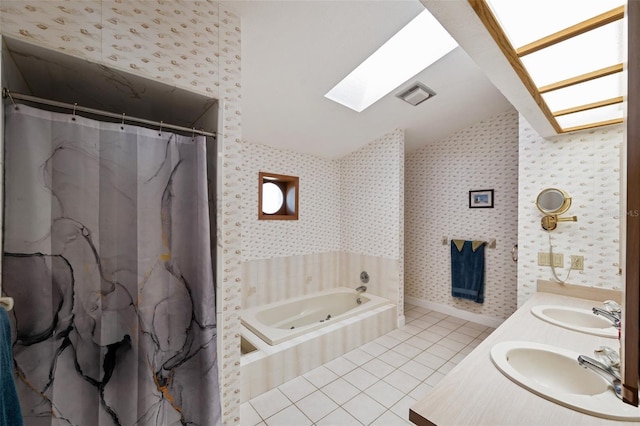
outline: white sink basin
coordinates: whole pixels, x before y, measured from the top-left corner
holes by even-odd
[[[579,365],[577,359],[580,354],[575,352],[556,347],[532,342],[508,341],[496,344],[491,351],[491,357],[494,364],[505,376],[526,389],[544,398],[564,406],[581,412],[599,417],[616,420],[640,421],[640,408],[625,403],[616,396],[610,384],[599,375]]]
[[[572,330],[601,337],[618,338],[618,331],[609,320],[601,316],[595,315],[591,310],[576,308],[566,307],[558,305],[538,305],[531,308],[532,314],[542,320],[561,327]]]

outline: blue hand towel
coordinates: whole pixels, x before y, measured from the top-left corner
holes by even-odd
[[[22,416],[14,380],[14,376],[11,327],[8,314],[5,309],[0,307],[0,426],[23,426],[23,421]]]
[[[452,285],[452,296],[472,300],[477,303],[483,303],[484,299],[484,294],[485,248],[485,244],[480,242],[465,241],[460,250],[453,239],[451,242],[451,263]]]

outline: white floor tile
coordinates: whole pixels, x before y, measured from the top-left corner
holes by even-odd
[[[384,377],[396,369],[388,364],[376,358],[363,365],[362,368],[380,379]]]
[[[425,383],[433,387],[434,386],[443,378],[445,377],[445,375],[439,372],[435,372],[427,378],[424,382]]]
[[[335,373],[324,366],[320,366],[304,374],[303,377],[316,387],[320,388],[333,381],[339,377]]]
[[[319,426],[362,426],[362,423],[357,420],[343,409],[339,408],[325,417],[320,420],[316,423]]]
[[[389,349],[396,346],[401,343],[401,340],[392,337],[388,335],[384,335],[375,340],[374,342],[380,345],[386,347],[384,348]]]
[[[430,353],[439,357],[443,359],[448,360],[457,354],[458,351],[453,350],[446,347],[438,343],[426,349],[426,352]]]
[[[321,391],[331,398],[334,401],[338,404],[341,405],[360,393],[360,389],[354,386],[342,378],[340,378],[333,382],[332,382],[321,389]]]
[[[438,367],[437,372],[441,373],[445,375],[449,373],[457,364],[454,363],[449,361],[439,368]]]
[[[430,313],[429,311],[429,316],[434,317],[432,318],[444,319],[448,317],[448,315],[435,311],[431,311]]]
[[[417,400],[419,400],[425,397],[432,388],[433,387],[429,385],[424,382],[420,384],[410,392],[407,394],[411,397]]]
[[[413,360],[422,364],[434,370],[438,369],[446,363],[447,361],[435,355],[428,352],[424,352],[413,358]]]
[[[433,326],[433,323],[431,322],[424,321],[421,319],[415,319],[411,321],[407,324],[412,325],[418,327],[423,330]]]
[[[252,406],[251,406],[249,402],[245,402],[240,406],[240,410],[241,426],[253,426],[258,424],[262,422],[262,419]]]
[[[406,324],[406,325],[400,328],[399,330],[409,334],[414,335],[420,332],[424,331],[424,328],[409,324]],[[478,336],[473,336],[476,337]]]
[[[347,359],[343,357],[339,357],[323,365],[328,368],[338,375],[342,376],[353,370],[358,367],[357,365]]]
[[[373,356],[376,357],[381,354],[387,351],[389,349],[388,348],[379,344],[374,341],[369,343],[368,343],[360,347],[360,349]]]
[[[446,337],[439,334],[434,333],[434,332],[427,329],[427,330],[417,334],[416,336],[420,338],[430,342],[435,343]]]
[[[437,342],[437,344],[445,347],[452,350],[457,353],[459,351],[464,348],[467,344],[453,340],[448,334],[448,336],[444,338]]]
[[[448,329],[440,326],[438,325],[434,325],[430,327],[429,326],[428,330],[436,334],[443,336],[443,337],[446,336],[451,333],[451,330]]]
[[[406,331],[400,328],[401,329],[396,329],[386,334],[388,335],[385,336],[393,337],[393,338],[398,340],[403,341],[413,336],[413,334]]]
[[[277,413],[265,421],[268,426],[310,426],[314,423],[298,409],[295,405],[292,405]]]
[[[422,381],[426,379],[434,373],[434,369],[432,369],[416,361],[411,360],[398,369],[408,374],[418,380]]]
[[[472,326],[468,323],[464,325],[457,329],[456,329],[454,333],[459,333],[474,338],[478,337],[484,330],[482,330]]]
[[[411,359],[412,358],[423,352],[422,350],[405,342],[393,348],[392,347],[392,351],[399,353],[404,356]]]
[[[342,356],[345,358],[355,364],[359,366],[373,359],[373,356],[359,349],[355,349]]]
[[[342,409],[344,409],[355,418],[367,426],[369,424],[387,410],[386,408],[364,393],[361,393],[343,405]]]
[[[299,400],[313,392],[317,390],[317,388],[302,376],[299,376],[279,386],[279,390],[292,401],[295,402]]]
[[[387,408],[390,408],[405,396],[405,393],[399,390],[387,383],[383,381],[379,381],[368,388],[364,392],[378,402]]]
[[[296,402],[296,406],[310,419],[314,422],[316,422],[337,408],[339,406],[327,396],[319,390]]]
[[[419,307],[405,305],[408,324],[381,337],[253,399],[241,406],[241,426],[299,426],[315,424],[327,426],[358,426],[371,424],[384,426],[409,425],[408,418],[409,407],[418,400],[428,396],[430,390],[495,329]]]
[[[293,403],[277,388],[269,391],[252,399],[250,402],[253,407],[262,418],[263,419],[269,418],[274,414],[291,405]]]
[[[391,408],[391,412],[392,411],[402,419],[409,419],[409,409],[417,400],[409,396],[406,396],[402,399]]]
[[[408,393],[420,384],[420,380],[419,380],[400,370],[396,370],[382,380],[403,392]]]
[[[457,330],[447,335],[447,338],[465,344],[465,345],[470,343],[478,336],[473,336],[460,332],[460,329]]]
[[[369,372],[361,368],[356,369],[342,377],[344,379],[359,389],[363,390],[367,388],[379,380],[378,378]]]
[[[408,421],[408,416],[406,421],[401,418],[391,411],[387,411],[370,424],[373,426],[410,426],[414,424]]]
[[[402,365],[411,359],[397,352],[391,350],[386,352],[378,357],[379,359],[396,368],[400,367]]]
[[[434,343],[423,339],[417,336],[415,336],[405,341],[404,343],[411,345],[423,351],[425,350],[434,344]]]

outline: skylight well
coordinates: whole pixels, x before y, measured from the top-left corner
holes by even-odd
[[[424,10],[376,51],[327,93],[325,97],[356,111],[361,112],[415,75],[420,72],[455,48],[457,43],[428,11]]]
[[[623,65],[626,61],[624,15],[625,0],[469,0],[478,15],[495,39],[506,39],[509,43],[500,43],[503,51],[513,64],[518,63],[514,68],[558,133],[585,129],[622,122],[624,111],[622,104],[624,98],[626,75]],[[499,25],[489,22],[493,16]]]

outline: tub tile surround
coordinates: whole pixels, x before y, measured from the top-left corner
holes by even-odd
[[[400,262],[396,259],[342,252],[329,252],[316,254],[253,260],[242,263],[244,281],[242,300],[244,309],[284,300],[342,286],[356,289],[360,284],[360,272],[367,271],[371,280],[366,284],[368,292],[389,299],[395,304],[399,303],[397,290]]]
[[[456,315],[469,313],[475,315],[477,322],[494,323],[504,321],[516,308],[516,265],[511,259],[511,249],[518,241],[518,113],[514,110],[508,110],[489,119],[475,124],[428,146],[406,154],[406,198],[405,297],[408,302]],[[481,304],[451,297],[450,245],[442,243],[442,237],[470,239],[497,239],[497,248],[486,250],[485,302]],[[494,209],[469,209],[468,204],[468,191],[494,188]]]
[[[420,307],[408,305],[404,309],[408,324],[389,332],[368,343],[356,348],[297,377],[292,377],[286,382],[243,403],[241,407],[242,426],[265,425],[385,425],[410,425],[408,418],[409,407],[419,400],[491,333],[494,329]]]
[[[161,0],[138,1],[124,0],[119,1],[103,0],[64,1],[0,0],[0,34],[24,41],[222,100],[218,132],[219,166],[217,223],[218,227],[218,277],[217,281],[219,300],[217,310],[219,343],[218,347],[223,424],[235,425],[239,423],[240,389],[240,318],[242,269],[241,264],[241,183],[242,179],[241,130],[240,18],[217,2],[210,0],[187,1],[179,0],[169,2]]]
[[[564,254],[565,267],[556,268],[558,276],[563,279],[567,276],[571,254],[584,256],[584,271],[572,271],[567,282],[576,285],[616,290],[622,290],[624,285],[618,270],[620,263],[620,170],[620,148],[625,138],[623,125],[617,125],[544,139],[537,134],[521,115],[519,129],[520,150],[518,195],[520,207],[518,214],[518,233],[520,241],[527,241],[519,245],[518,280],[518,307],[527,301],[536,291],[537,280],[555,281],[549,267],[537,266],[537,252],[549,252],[549,235],[555,252]],[[541,214],[535,206],[536,197],[541,190],[548,187],[557,187],[566,190],[572,198],[572,206],[564,216],[577,215],[578,222],[560,223],[555,231],[548,233],[540,227]]]
[[[396,308],[390,304],[354,316],[274,346],[270,346],[263,342],[255,335],[243,327],[242,333],[258,350],[242,356],[241,362],[242,392],[242,400],[246,401],[316,368],[393,330],[396,326]]]

